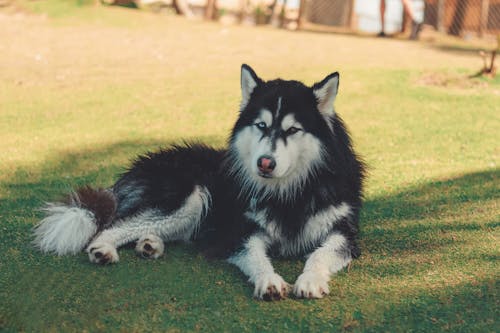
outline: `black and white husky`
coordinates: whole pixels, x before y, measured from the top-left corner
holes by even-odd
[[[297,297],[320,298],[329,293],[329,277],[343,268],[360,253],[357,245],[358,219],[362,201],[363,164],[355,154],[343,123],[333,107],[339,84],[339,74],[334,72],[310,88],[297,81],[274,80],[265,82],[247,65],[243,65],[241,71],[242,98],[239,117],[231,133],[228,150],[217,150],[198,144],[186,144],[138,157],[129,170],[109,189],[82,188],[75,191],[62,203],[49,204],[46,208],[47,215],[35,228],[35,243],[43,251],[60,255],[77,253],[85,248],[91,262],[102,264],[119,262],[117,248],[127,243],[136,242],[136,251],[146,258],[157,258],[164,253],[164,241],[196,240],[206,252],[224,257],[243,271],[255,287],[254,296],[259,299],[272,300],[284,298],[291,289]],[[303,272],[292,287],[273,269],[270,257],[275,256],[308,256]]]

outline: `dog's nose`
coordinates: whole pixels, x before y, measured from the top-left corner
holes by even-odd
[[[257,165],[260,171],[267,174],[272,172],[276,166],[276,163],[273,157],[266,155],[264,155],[258,158]]]

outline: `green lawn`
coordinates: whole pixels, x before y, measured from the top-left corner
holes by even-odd
[[[481,67],[480,57],[470,52],[445,52],[429,44],[260,28],[225,26],[139,12],[134,10],[93,6],[74,6],[74,2],[37,1],[23,4],[23,15],[10,8],[0,12],[0,54],[0,229],[0,331],[100,331],[237,332],[428,331],[494,332],[499,328],[500,123],[500,79],[466,79]],[[351,129],[357,150],[363,155],[370,169],[361,221],[361,258],[331,280],[329,297],[316,301],[290,299],[272,304],[252,300],[253,289],[236,268],[221,261],[207,261],[187,244],[167,245],[166,256],[156,261],[141,260],[131,249],[121,249],[119,264],[103,267],[90,264],[85,253],[70,258],[39,254],[31,245],[31,229],[42,215],[37,209],[46,201],[55,200],[74,186],[85,184],[108,187],[136,154],[184,139],[195,139],[222,147],[237,116],[239,93],[239,65],[247,61],[264,78],[282,77],[311,83],[338,69],[341,77],[337,109]],[[302,260],[275,259],[275,267],[287,281],[294,282],[303,267]],[[446,83],[434,84],[424,77],[447,77]]]

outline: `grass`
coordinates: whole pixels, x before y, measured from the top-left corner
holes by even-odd
[[[468,332],[495,331],[499,324],[499,165],[500,85],[498,80],[465,79],[482,65],[473,55],[450,53],[417,43],[322,34],[288,32],[265,28],[228,27],[127,10],[49,1],[19,4],[38,14],[2,15],[6,23],[0,32],[2,60],[0,67],[0,248],[0,329],[6,331],[169,331],[241,332],[264,331],[455,331]],[[337,109],[351,129],[357,149],[370,165],[361,233],[362,257],[330,281],[331,296],[315,301],[291,299],[273,304],[252,300],[252,288],[237,269],[221,261],[208,262],[186,244],[168,245],[166,256],[156,261],[140,260],[130,248],[120,250],[121,263],[105,267],[91,265],[84,254],[72,257],[57,257],[39,254],[30,244],[32,227],[41,216],[37,209],[47,200],[55,200],[72,187],[85,184],[109,187],[134,155],[189,137],[222,147],[238,111],[239,64],[249,62],[264,79],[279,76],[314,82],[336,69],[342,73]],[[287,281],[294,282],[303,267],[302,260],[276,259],[275,266]],[[420,80],[429,73],[452,78],[445,87]],[[56,6],[68,6],[68,12]]]

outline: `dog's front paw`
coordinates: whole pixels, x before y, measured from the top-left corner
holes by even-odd
[[[88,254],[89,258],[92,263],[103,264],[115,263],[119,261],[119,257],[116,248],[112,245],[108,243],[97,242],[89,245],[87,249]]]
[[[164,245],[163,240],[159,237],[153,234],[149,234],[142,237],[138,240],[135,249],[138,254],[144,258],[149,259],[156,259],[163,255],[164,251]]]
[[[330,293],[328,284],[329,278],[325,278],[324,276],[310,272],[303,272],[298,278],[294,286],[293,291],[296,296],[300,298],[321,298]]]
[[[275,273],[270,274],[265,274],[256,279],[255,286],[254,296],[255,298],[267,301],[280,300],[286,298],[288,293],[290,289],[290,285],[284,281],[282,277]]]

